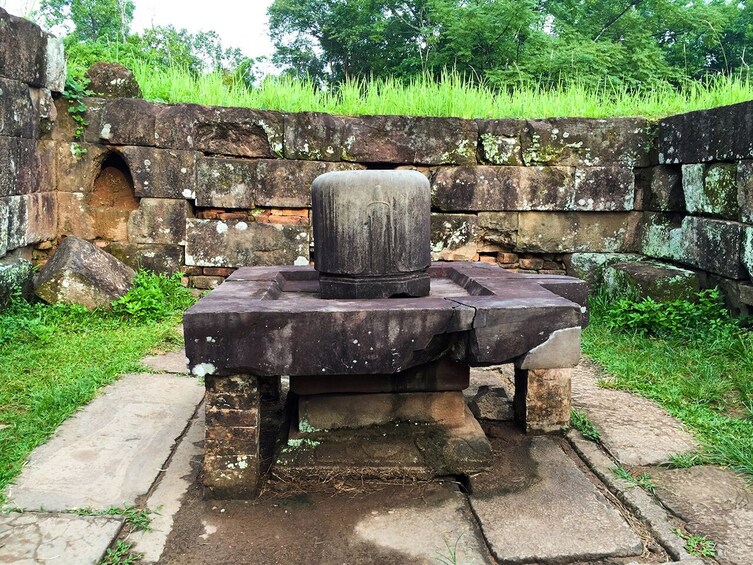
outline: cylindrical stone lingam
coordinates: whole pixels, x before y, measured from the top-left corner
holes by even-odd
[[[316,247],[315,268],[320,274],[321,298],[364,298],[417,297],[429,295],[430,279],[427,270],[431,263],[430,244],[430,186],[426,177],[416,171],[398,170],[335,171],[315,178],[312,189],[312,204],[314,239]]]

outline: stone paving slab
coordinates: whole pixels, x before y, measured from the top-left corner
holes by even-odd
[[[47,564],[52,563],[85,565],[98,563],[117,534],[122,524],[122,518],[93,516],[61,515],[38,513],[11,513],[0,516],[0,564],[27,565]]]
[[[163,353],[165,354],[147,356],[142,359],[141,363],[153,371],[159,373],[184,374],[188,374],[187,361],[185,351],[186,350],[182,349],[178,351]]]
[[[564,451],[559,439],[550,437],[522,437],[518,434],[508,433],[494,441],[496,459],[493,472],[483,474],[472,481],[473,493],[470,497],[472,507],[480,522],[482,531],[495,557],[504,564],[542,563],[563,563],[613,557],[640,556],[643,550],[642,542],[617,511],[597,489]]]
[[[204,411],[202,407],[192,421],[187,432],[176,449],[168,467],[155,490],[146,501],[146,507],[159,513],[153,515],[149,531],[139,531],[131,533],[129,537],[134,544],[135,551],[143,554],[141,563],[157,563],[164,549],[167,538],[172,528],[175,514],[180,510],[183,499],[193,480],[191,461],[200,459],[203,455],[201,444],[204,438]]]
[[[7,507],[29,510],[61,511],[84,507],[99,510],[136,503],[137,497],[146,494],[169,456],[175,440],[180,436],[204,394],[203,386],[195,379],[166,375],[131,374],[103,389],[102,394],[62,424],[48,443],[35,450],[15,483],[7,491]]]
[[[652,401],[624,391],[611,390],[598,387],[599,374],[592,363],[584,361],[572,372],[572,403],[573,407],[584,411],[600,433],[602,444],[621,463],[628,466],[653,465],[669,461],[673,455],[696,451],[699,445],[688,432],[684,430],[681,423]]]
[[[747,486],[743,478],[729,470],[712,466],[699,466],[686,469],[669,469],[657,468],[645,469],[651,476],[657,486],[657,495],[667,508],[687,523],[687,529],[694,534],[706,536],[716,543],[716,561],[722,565],[750,565],[753,561],[753,489]]]

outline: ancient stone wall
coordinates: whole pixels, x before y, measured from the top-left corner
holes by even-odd
[[[62,42],[41,31],[39,27],[23,19],[12,16],[0,8],[0,288],[23,261],[32,259],[33,246],[49,247],[56,236],[56,193],[55,166],[47,147],[38,140],[52,129],[55,119],[55,110],[52,94],[63,90],[65,82],[65,66]]]

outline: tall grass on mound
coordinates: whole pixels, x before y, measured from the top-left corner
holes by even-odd
[[[166,348],[179,345],[182,339],[176,332],[181,312],[194,301],[189,290],[181,286],[179,276],[169,277],[139,272],[130,293],[114,304],[113,310],[89,310],[77,305],[50,305],[29,302],[17,297],[0,314],[0,493],[17,474],[29,453],[48,438],[62,422],[81,406],[91,401],[100,387],[114,381],[121,374],[142,369],[138,360],[156,348]]]
[[[586,354],[605,368],[612,377],[603,382],[603,386],[635,392],[656,401],[690,428],[702,444],[701,457],[687,459],[691,462],[709,462],[725,466],[744,474],[753,481],[753,333],[737,320],[730,318],[723,308],[718,290],[703,291],[695,302],[677,301],[663,304],[648,300],[635,302],[625,299],[610,303],[602,297],[592,298],[591,325],[584,333],[583,347]],[[638,422],[642,416],[636,413],[635,417]]]
[[[539,118],[563,116],[592,117],[644,116],[652,118],[735,103],[753,99],[753,85],[747,76],[716,76],[703,83],[691,82],[679,89],[669,86],[638,92],[603,85],[597,88],[589,88],[574,81],[553,90],[532,86],[518,86],[503,90],[495,90],[484,84],[475,83],[457,73],[447,72],[439,81],[425,75],[404,83],[395,79],[350,80],[331,90],[321,90],[312,81],[284,77],[267,77],[259,87],[249,88],[242,83],[217,73],[197,76],[177,67],[162,68],[136,62],[132,67],[146,99],[171,103],[183,102],[210,105],[243,107],[294,112],[314,111],[345,115],[383,114],[475,118]]]

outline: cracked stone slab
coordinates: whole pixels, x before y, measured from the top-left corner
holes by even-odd
[[[472,507],[481,524],[482,531],[495,557],[503,564],[542,563],[559,563],[641,555],[643,548],[641,541],[618,512],[598,490],[563,450],[559,440],[548,437],[527,437],[508,431],[495,441],[495,463],[493,471],[472,479],[473,493],[470,497]]]
[[[681,423],[652,401],[628,392],[601,388],[597,384],[599,376],[596,369],[592,363],[584,362],[573,370],[572,379],[572,407],[585,411],[588,417],[599,431],[603,445],[621,463],[629,466],[654,465],[669,461],[673,455],[693,452],[698,449],[698,445],[691,435],[683,428]]]
[[[451,562],[482,565],[490,561],[484,542],[463,495],[456,488],[446,485],[433,485],[423,494],[422,502],[415,505],[397,505],[382,512],[375,512],[355,523],[354,532],[357,539],[426,563]],[[453,552],[456,560],[449,561]]]
[[[728,470],[713,466],[698,466],[685,469],[674,469],[652,468],[647,470],[656,484],[658,497],[672,512],[686,522],[688,530],[694,534],[706,536],[716,544],[716,560],[722,565],[750,565],[753,554],[753,490],[746,485],[744,478]]]
[[[188,374],[187,360],[185,350],[181,349],[180,351],[168,352],[163,354],[146,356],[142,359],[141,363],[153,371],[159,373],[182,374]]]
[[[203,386],[196,380],[178,376],[131,374],[103,389],[102,394],[63,423],[47,444],[41,446],[32,453],[20,476],[7,492],[7,507],[31,510],[60,511],[86,507],[98,510],[135,503],[138,496],[146,494],[171,452],[175,441],[182,433],[204,394]]]
[[[85,565],[98,563],[119,531],[122,524],[122,518],[94,516],[60,515],[33,513],[11,513],[0,517],[0,563],[12,563],[16,565],[34,565],[46,563],[73,563]]]

